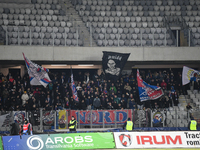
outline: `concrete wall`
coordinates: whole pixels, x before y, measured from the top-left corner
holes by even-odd
[[[31,60],[38,61],[101,61],[102,59],[102,51],[109,51],[125,53],[131,53],[130,57],[129,57],[128,61],[199,61],[200,59],[200,47],[144,47],[54,47],[34,46],[0,46],[0,60],[23,60],[22,52],[24,52],[27,57]]]

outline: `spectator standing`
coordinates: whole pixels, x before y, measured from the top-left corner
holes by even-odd
[[[94,98],[93,105],[95,109],[99,109],[101,105],[101,102],[98,96],[97,96]]]

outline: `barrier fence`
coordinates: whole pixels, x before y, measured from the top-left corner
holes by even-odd
[[[153,111],[149,109],[145,110],[133,110],[129,109],[121,110],[60,110],[56,111],[54,110],[48,111],[44,111],[41,109],[37,111],[19,111],[5,112],[1,112],[0,119],[1,120],[0,125],[0,132],[10,131],[12,123],[16,123],[23,124],[24,118],[28,118],[29,122],[32,124],[34,132],[41,132],[45,130],[54,129],[68,129],[68,123],[72,116],[74,116],[78,122],[77,127],[78,129],[85,128],[121,128],[129,117],[133,122],[135,127],[154,127],[153,119],[157,116],[161,119],[160,127],[187,127],[191,116],[195,116],[194,117],[200,125],[200,116],[199,110],[197,111],[194,110],[192,111],[179,110],[178,107],[176,109],[162,110],[161,111],[157,110]]]

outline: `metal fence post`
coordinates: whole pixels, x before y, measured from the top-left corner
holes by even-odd
[[[78,46],[78,29],[76,30],[77,38],[77,48]]]
[[[40,130],[42,133],[43,129],[43,115],[42,108],[40,108]]]
[[[65,47],[66,45],[66,27],[65,29]]]
[[[154,45],[154,32],[156,31],[153,31],[153,47]]]
[[[53,31],[53,47],[54,45],[54,29]]]
[[[106,31],[105,31],[105,47],[106,47]],[[105,29],[106,30],[106,29]]]
[[[19,26],[18,28],[18,45],[20,45],[20,41],[19,32]]]
[[[90,23],[90,47],[92,47],[92,27]]]
[[[141,48],[142,46],[142,30],[140,30],[141,36]]]
[[[57,111],[55,111],[54,114],[54,129],[56,129],[57,116]]]
[[[141,115],[139,115],[139,127],[141,127]],[[136,111],[139,112],[139,110]]]
[[[163,113],[163,127],[165,127],[165,118],[164,109],[162,115]]]
[[[118,31],[118,33],[118,48],[119,46],[120,35]]]
[[[188,43],[189,48],[190,46],[190,29],[188,29],[188,39],[189,37]]]
[[[117,128],[117,123],[116,118],[117,120],[116,111],[115,109],[114,113],[115,111],[115,128]]]
[[[177,44],[176,46],[178,47],[179,38],[178,40],[179,37],[178,34],[178,30],[176,30],[176,32]]]
[[[92,128],[92,110],[90,110],[90,128]]]
[[[175,126],[178,127],[178,123],[177,118],[178,120],[177,112],[177,108],[175,108]]]
[[[103,110],[103,128],[105,128],[104,118],[105,112]]]
[[[68,130],[68,111],[66,109],[66,127]]]
[[[80,130],[80,109],[78,112],[78,127]]]
[[[164,43],[166,47],[166,29],[165,31],[165,43]]]
[[[32,41],[31,32],[31,28],[30,30],[29,37],[29,41],[30,43],[28,44],[32,45]]]
[[[6,45],[8,45],[8,35],[7,26],[6,29]]]
[[[153,119],[152,121],[153,117],[152,110],[150,110],[150,117],[151,127],[153,127],[153,121],[152,123]]]

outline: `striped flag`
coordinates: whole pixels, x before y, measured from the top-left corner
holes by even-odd
[[[153,100],[157,99],[163,95],[164,95],[163,91],[162,91],[161,87],[159,87],[147,84],[145,81],[143,81],[139,73],[139,70],[137,70],[137,76],[138,88],[140,100],[142,103],[142,101]]]
[[[26,67],[27,67],[30,80],[30,84],[33,85],[43,85],[45,88],[51,81],[47,73],[48,71],[48,69],[42,67],[34,63],[27,58],[25,56],[23,52],[23,56],[25,61]]]
[[[76,102],[79,102],[78,95],[77,97],[77,92],[75,84],[73,77],[73,74],[71,69],[71,85],[73,98]]]

